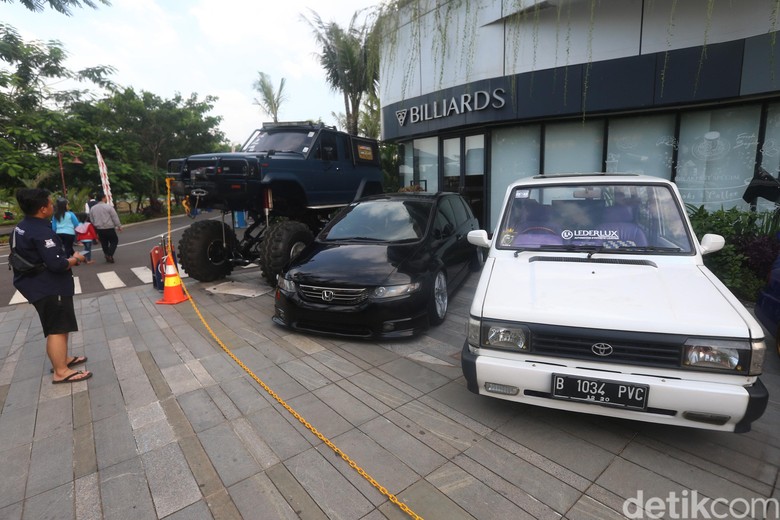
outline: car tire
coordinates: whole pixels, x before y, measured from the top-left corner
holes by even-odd
[[[207,220],[194,223],[184,231],[178,246],[178,259],[184,271],[191,277],[202,282],[208,282],[224,278],[233,271],[232,254],[235,243],[235,236],[231,228],[224,223],[214,220]]]
[[[439,325],[445,320],[448,307],[447,279],[443,271],[438,271],[434,277],[429,306],[429,321],[431,325]]]
[[[312,243],[314,238],[312,232],[305,224],[295,221],[281,221],[271,225],[266,232],[261,245],[260,261],[264,278],[270,285],[275,286],[277,275],[282,272],[285,265],[302,251],[304,247]]]

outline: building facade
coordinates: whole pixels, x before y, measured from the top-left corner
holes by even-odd
[[[636,172],[675,181],[687,203],[712,210],[731,207],[748,208],[741,195],[760,167],[776,177],[780,171],[780,46],[777,41],[778,6],[769,0],[415,0],[403,4],[386,36],[381,64],[382,138],[401,145],[403,184],[419,184],[429,191],[459,191],[466,196],[484,228],[493,228],[509,182],[530,175],[572,172]],[[773,208],[771,202],[759,202],[759,209]]]

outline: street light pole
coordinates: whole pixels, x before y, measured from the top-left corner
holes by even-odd
[[[62,148],[70,146],[78,148],[79,152],[83,154],[83,147],[78,143],[74,141],[69,141],[57,147],[57,152],[61,177],[63,197],[67,197],[67,190],[66,186],[63,162],[62,157]],[[68,151],[73,158],[71,162],[73,164],[84,164],[73,151]]]

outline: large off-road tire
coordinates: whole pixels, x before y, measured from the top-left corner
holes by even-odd
[[[429,322],[432,326],[439,325],[445,320],[448,307],[448,297],[447,280],[444,271],[439,271],[435,276],[428,306]]]
[[[191,277],[203,282],[208,282],[224,278],[232,272],[233,264],[231,260],[236,238],[231,228],[224,223],[214,220],[194,222],[190,227],[185,230],[178,246],[178,258],[184,271]]]
[[[276,277],[287,263],[296,256],[308,245],[313,242],[313,235],[310,229],[305,224],[295,221],[282,221],[271,225],[266,232],[262,242],[260,260],[263,276],[270,285],[275,286],[276,282]]]

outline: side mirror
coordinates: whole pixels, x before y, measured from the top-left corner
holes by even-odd
[[[715,234],[706,234],[702,237],[701,244],[702,255],[704,255],[718,251],[723,248],[725,244],[725,240],[723,236]]]
[[[486,231],[480,229],[471,231],[467,234],[467,238],[468,242],[479,247],[488,248],[490,247],[490,241]]]

